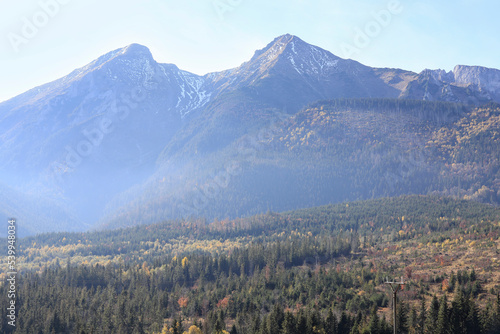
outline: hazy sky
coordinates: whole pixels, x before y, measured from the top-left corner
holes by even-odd
[[[500,68],[500,2],[496,0],[427,0],[423,1],[403,0],[206,0],[36,0],[10,1],[0,0],[0,102],[34,87],[58,78],[110,51],[135,42],[149,47],[157,61],[176,64],[182,69],[201,74],[234,67],[249,59],[255,50],[263,47],[279,35],[291,33],[312,44],[322,47],[343,58],[352,58],[368,66],[402,68],[419,72],[425,68],[452,70],[456,64],[477,65]]]

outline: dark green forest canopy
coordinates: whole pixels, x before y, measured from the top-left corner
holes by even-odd
[[[280,213],[271,212],[246,218],[231,220],[208,222],[204,219],[200,219],[168,221],[152,225],[83,233],[49,233],[22,239],[21,246],[36,244],[38,248],[45,246],[63,246],[80,242],[88,244],[101,245],[116,243],[138,244],[142,242],[166,241],[181,237],[203,240],[252,236],[265,238],[265,235],[272,235],[276,233],[296,231],[303,233],[311,232],[316,235],[326,232],[331,233],[341,229],[346,230],[352,229],[358,232],[375,231],[375,227],[400,228],[401,223],[400,218],[404,216],[416,227],[421,228],[429,227],[433,230],[453,227],[464,221],[471,225],[484,221],[500,221],[500,208],[491,205],[464,200],[434,196],[411,195],[394,198],[386,198],[329,205]],[[441,218],[445,218],[448,223],[447,227],[442,227]]]
[[[498,265],[489,259],[498,253],[500,209],[491,205],[450,198],[417,195],[344,203],[280,213],[271,212],[246,218],[208,221],[201,219],[173,221],[124,229],[83,233],[51,233],[23,239],[17,244],[22,248],[17,301],[19,316],[17,333],[157,333],[169,329],[178,333],[199,328],[205,333],[291,333],[391,333],[390,296],[383,282],[385,277],[403,276],[409,281],[400,295],[399,333],[446,333],[434,330],[437,324],[442,328],[454,328],[454,333],[499,333]],[[468,254],[474,252],[473,262],[457,268],[445,267],[453,254]],[[0,307],[7,307],[7,292],[5,284],[0,289]],[[2,333],[8,330],[5,319],[0,319]],[[450,300],[440,298],[448,293]]]

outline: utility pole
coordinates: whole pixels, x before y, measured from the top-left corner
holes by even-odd
[[[403,277],[400,278],[400,282],[395,280],[390,282],[386,276],[386,282],[384,283],[390,285],[391,289],[393,293],[393,322],[394,334],[397,334],[397,320],[396,313],[397,297],[397,293],[400,289],[403,284],[404,286],[404,282]]]

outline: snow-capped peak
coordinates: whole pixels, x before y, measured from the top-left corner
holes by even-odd
[[[278,37],[261,50],[256,51],[250,62],[257,63],[261,70],[270,67],[275,64],[281,59],[290,65],[298,74],[321,75],[331,73],[335,70],[340,58],[327,51],[315,46],[309,44],[294,35],[287,34]]]

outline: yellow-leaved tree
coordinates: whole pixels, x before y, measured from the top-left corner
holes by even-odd
[[[192,326],[191,325],[186,333],[186,331],[182,334],[202,334],[202,332],[197,326],[193,325]]]

